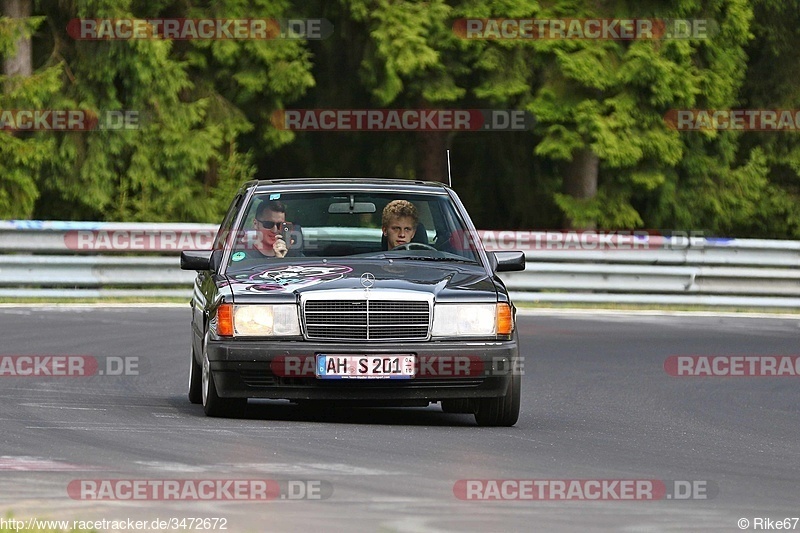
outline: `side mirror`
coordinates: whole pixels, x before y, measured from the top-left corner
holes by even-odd
[[[181,252],[180,264],[181,270],[186,270],[203,271],[212,270],[212,263],[211,259],[212,255],[212,250],[186,250]]]
[[[501,251],[497,252],[488,252],[494,259],[495,266],[494,270],[498,272],[521,271],[525,270],[526,262],[524,252],[520,251]]]

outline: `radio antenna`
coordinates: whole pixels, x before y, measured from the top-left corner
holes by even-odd
[[[451,150],[447,149],[447,158],[448,178],[448,186],[452,188],[451,170],[450,157],[450,151]]]

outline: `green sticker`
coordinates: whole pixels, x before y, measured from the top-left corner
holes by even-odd
[[[235,252],[232,257],[232,261],[233,261],[237,262],[242,260],[245,259],[246,255],[244,252]]]

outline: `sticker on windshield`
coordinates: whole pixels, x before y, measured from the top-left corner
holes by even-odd
[[[275,194],[270,194],[269,196],[269,200],[276,200],[280,199],[281,195],[282,194],[279,193]]]
[[[245,253],[240,251],[241,252],[235,252],[232,256],[232,261],[237,262],[242,260],[245,259],[246,255]]]

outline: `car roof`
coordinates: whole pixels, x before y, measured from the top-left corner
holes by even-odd
[[[282,191],[286,192],[294,190],[301,191],[307,191],[318,190],[323,191],[341,189],[342,187],[355,188],[366,191],[387,191],[392,192],[401,191],[411,193],[431,193],[446,194],[447,186],[441,182],[401,179],[362,177],[355,178],[351,177],[298,177],[294,178],[278,178],[266,180],[256,180],[246,183],[246,187],[256,187],[256,192],[266,192],[274,189],[278,185]]]

